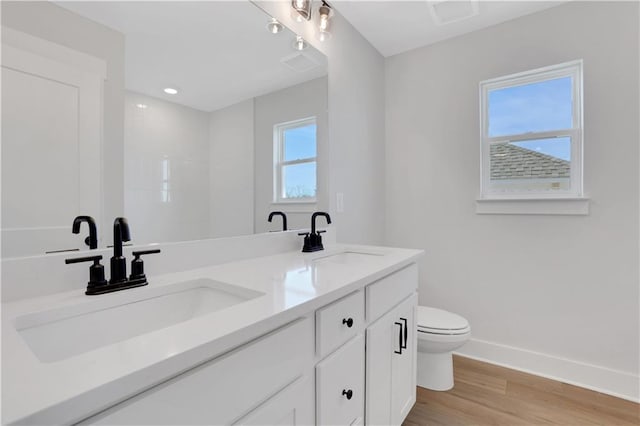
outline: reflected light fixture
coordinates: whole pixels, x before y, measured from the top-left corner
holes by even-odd
[[[166,87],[168,88],[164,88],[164,92],[171,95],[174,95],[178,93],[178,90],[174,88],[170,87]]]
[[[304,40],[302,36],[297,35],[295,40],[293,44],[294,49],[300,51],[301,51],[307,48],[308,46],[307,42]]]
[[[270,33],[275,34],[279,33],[284,29],[283,25],[274,18],[271,18],[266,27]]]
[[[148,106],[147,105],[142,103],[138,103],[137,105],[136,103],[136,107],[140,108],[141,109],[146,109]]]
[[[292,8],[295,12],[295,16],[296,21],[301,22],[305,20],[308,21],[311,19],[312,5],[312,0],[292,0],[291,2]]]
[[[318,10],[319,14],[319,31],[317,37],[319,41],[323,42],[331,38],[331,34],[328,29],[329,29],[330,20],[333,15],[333,11],[331,7],[327,2],[323,0],[321,5]]]

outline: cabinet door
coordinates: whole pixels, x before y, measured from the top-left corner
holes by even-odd
[[[310,425],[314,423],[315,406],[314,395],[314,385],[313,381],[310,377],[305,375],[291,384],[234,424],[236,425],[251,426],[271,425],[272,426],[293,426]]]
[[[384,425],[401,424],[415,402],[416,382],[416,356],[415,307],[417,303],[417,294],[412,295],[367,328],[366,333],[366,414],[365,419],[367,425]]]
[[[416,400],[416,367],[417,349],[416,316],[417,293],[399,306],[395,311],[396,315],[394,325],[398,323],[402,324],[403,332],[402,338],[404,347],[401,354],[394,353],[392,357],[391,392],[391,424],[401,424],[404,420],[413,406]]]
[[[313,322],[309,317],[296,321],[222,356],[205,363],[81,422],[80,424],[123,425],[209,425],[230,424],[258,407],[303,375],[313,360]]]

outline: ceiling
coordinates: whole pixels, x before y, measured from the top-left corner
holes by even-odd
[[[461,0],[431,1],[422,0],[410,1],[348,1],[339,0],[334,3],[336,8],[383,56],[387,57],[426,45],[471,32],[558,5],[565,1],[481,1]],[[477,7],[477,15],[442,24],[437,22],[452,16],[450,13],[464,12]],[[435,5],[435,13],[430,7]]]
[[[302,54],[319,66],[303,72],[295,71],[281,63],[281,59],[296,54],[292,46],[295,35],[287,29],[274,36],[265,29],[269,18],[263,11],[248,1],[167,2],[68,1],[55,4],[123,33],[126,41],[125,63],[126,89],[206,111],[212,111],[248,99],[326,75],[327,69],[325,56],[310,46]],[[168,95],[163,92],[164,87],[178,87],[178,95]],[[291,62],[300,64],[300,60]]]

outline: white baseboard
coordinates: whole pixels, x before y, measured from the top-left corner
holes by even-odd
[[[633,374],[584,363],[509,346],[476,339],[472,339],[454,353],[462,356],[505,367],[585,388],[635,402],[640,402],[640,377]]]

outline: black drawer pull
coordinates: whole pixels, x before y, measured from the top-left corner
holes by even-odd
[[[394,349],[394,353],[398,354],[402,354],[403,344],[403,324],[399,322],[394,322],[396,323],[394,324],[399,326],[399,351],[395,351]]]
[[[352,327],[354,322],[352,318],[347,318],[349,319],[344,319],[342,320],[342,324],[346,324],[348,328],[350,328]]]
[[[404,322],[404,344],[402,345],[401,346],[402,349],[407,349],[407,340],[408,332],[407,319],[405,318],[400,318],[400,320]]]
[[[347,390],[344,390],[343,388],[342,395],[346,396],[347,400],[350,400],[353,396],[353,391],[351,389]]]

